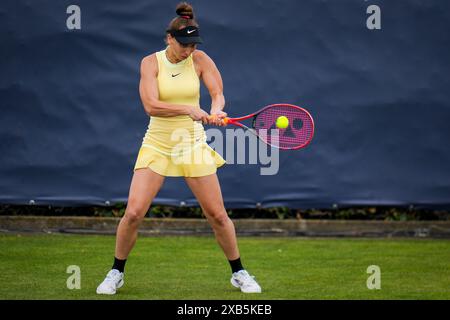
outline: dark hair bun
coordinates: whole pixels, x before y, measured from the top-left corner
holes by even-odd
[[[185,2],[182,2],[177,5],[176,10],[177,15],[182,16],[188,16],[192,19],[194,19],[194,13],[193,8],[189,3]]]

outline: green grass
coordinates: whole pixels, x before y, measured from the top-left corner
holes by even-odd
[[[115,241],[113,236],[57,235],[3,235],[0,239],[0,299],[208,299],[450,299],[450,240],[410,239],[342,239],[278,238],[239,238],[242,260],[247,269],[256,276],[263,289],[263,294],[246,295],[231,286],[229,282],[230,272],[228,264],[213,237],[140,237],[127,262],[125,284],[115,296],[97,296],[94,291],[111,266]],[[378,265],[381,269],[381,290],[367,290],[366,281],[369,276],[366,272],[368,265]],[[69,265],[78,265],[81,269],[81,290],[68,290],[65,281],[71,275],[65,272]]]

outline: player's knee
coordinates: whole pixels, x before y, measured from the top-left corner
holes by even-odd
[[[139,225],[140,223],[143,219],[145,215],[146,214],[140,211],[143,211],[135,208],[127,208],[125,214],[123,218],[127,224],[132,225]]]
[[[226,212],[221,210],[221,211],[214,213],[210,215],[210,219],[213,227],[222,228],[228,224],[229,222],[229,218]]]

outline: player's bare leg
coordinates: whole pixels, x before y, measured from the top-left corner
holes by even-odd
[[[108,273],[105,279],[97,288],[97,294],[107,294],[111,295],[116,293],[116,290],[123,286],[124,282],[124,270],[125,262],[136,241],[138,233],[138,228],[145,216],[150,206],[152,201],[161,187],[164,181],[164,177],[154,172],[147,168],[143,169],[139,169],[134,172],[130,188],[128,201],[125,213],[118,226],[116,240],[115,258],[113,267]]]
[[[144,169],[139,169],[135,171],[132,180],[129,193],[128,201],[125,213],[119,224],[117,231],[116,242],[115,256],[120,259],[127,259],[128,256],[136,241],[139,227],[149,209],[151,203],[163,184],[165,177],[158,174],[147,168]]]
[[[228,260],[234,260],[240,257],[236,236],[234,224],[228,216],[223,203],[222,195],[218,179],[216,174],[212,174],[204,177],[186,178],[187,183],[197,199],[207,219],[213,229],[217,240]]]
[[[222,196],[219,182],[216,174],[195,178],[186,178],[187,183],[196,197],[206,217],[213,229],[217,240],[229,262],[232,268],[232,276],[230,280],[232,285],[238,288],[243,292],[248,293],[261,293],[261,288],[251,275],[242,267],[240,260],[240,255],[237,243],[235,228],[225,209]],[[235,269],[235,262],[238,262],[239,267]]]

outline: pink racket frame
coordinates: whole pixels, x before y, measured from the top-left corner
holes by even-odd
[[[295,150],[306,147],[311,141],[314,135],[315,131],[315,126],[314,121],[310,113],[305,109],[295,105],[282,103],[278,103],[280,104],[275,104],[269,105],[263,108],[258,111],[248,115],[242,117],[232,118],[224,118],[225,123],[228,124],[232,124],[243,128],[252,129],[245,125],[244,125],[238,121],[249,119],[253,117],[262,112],[266,109],[273,107],[282,106],[287,106],[292,107],[298,109],[307,114],[307,115],[311,121],[312,125],[312,133],[310,138],[304,143],[294,148],[290,148],[280,147],[273,145],[272,146],[276,147],[283,150]]]

